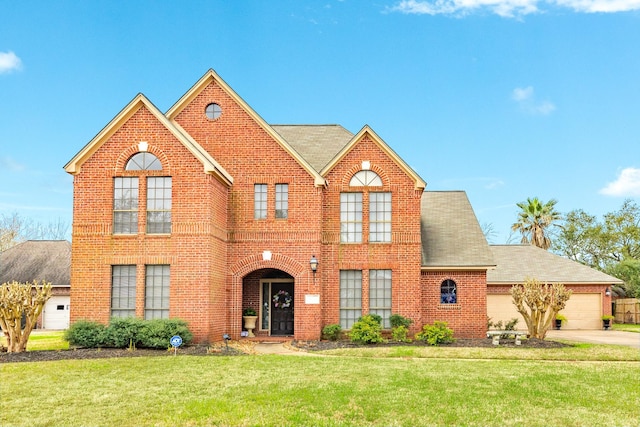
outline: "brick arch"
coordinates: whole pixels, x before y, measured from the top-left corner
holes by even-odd
[[[350,181],[355,174],[363,170],[361,164],[356,164],[349,168],[344,175],[341,182],[342,188],[348,188]],[[376,173],[381,179],[383,184],[382,188],[389,188],[390,184],[389,178],[385,170],[380,166],[375,164],[371,164],[369,170]]]
[[[302,275],[305,271],[306,266],[294,259],[285,255],[279,254],[272,254],[271,260],[263,260],[262,253],[252,255],[241,260],[234,264],[229,270],[233,279],[233,285],[242,284],[242,279],[248,274],[254,271],[265,268],[278,269],[290,274],[294,279]]]
[[[131,157],[136,154],[140,152],[138,144],[134,144],[122,152],[121,152],[116,161],[115,168],[115,172],[124,172],[125,170],[126,164]],[[162,170],[169,174],[171,170],[169,160],[165,153],[160,149],[154,145],[149,144],[146,151],[156,156],[159,160],[162,166]]]

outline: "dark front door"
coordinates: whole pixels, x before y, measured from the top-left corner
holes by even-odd
[[[271,335],[294,335],[294,287],[293,283],[272,283],[271,288]]]

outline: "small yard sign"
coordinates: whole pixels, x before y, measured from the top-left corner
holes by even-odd
[[[183,341],[181,337],[177,335],[175,335],[170,339],[170,343],[174,348],[174,355],[177,355],[177,347],[181,346]]]

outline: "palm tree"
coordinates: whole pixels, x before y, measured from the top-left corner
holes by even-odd
[[[551,246],[551,241],[549,237],[549,228],[552,226],[557,226],[556,222],[562,219],[562,215],[554,209],[558,200],[552,199],[546,203],[541,202],[537,197],[532,198],[528,198],[526,202],[516,203],[521,210],[518,216],[518,221],[512,225],[511,229],[522,234],[521,243],[528,243],[546,250]]]

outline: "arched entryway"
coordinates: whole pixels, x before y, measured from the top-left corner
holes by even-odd
[[[246,275],[242,281],[242,304],[243,310],[249,307],[255,309],[258,315],[258,320],[254,334],[258,336],[293,336],[295,332],[295,293],[294,278],[289,274],[279,269],[263,268],[254,271]]]

